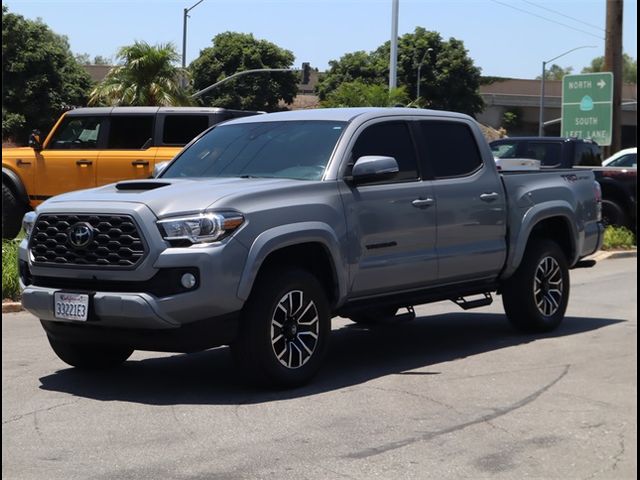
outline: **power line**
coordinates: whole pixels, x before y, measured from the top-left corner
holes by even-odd
[[[561,22],[556,21],[529,11],[502,2],[497,0],[490,0],[493,2],[501,5],[536,17],[565,27],[591,36],[595,37],[601,40],[604,40],[604,38],[590,32],[576,28]]]
[[[524,2],[531,5],[536,7],[559,15],[574,21],[590,27],[594,28],[603,32],[605,32],[605,29],[599,26],[591,24],[570,16],[564,13],[535,3],[527,0],[521,0]]]

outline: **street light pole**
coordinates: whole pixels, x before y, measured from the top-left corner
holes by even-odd
[[[200,0],[189,8],[184,8],[183,13],[183,34],[182,57],[182,68],[184,69],[186,66],[186,55],[187,33],[187,20],[189,11],[193,10],[197,6],[205,0]]]
[[[544,118],[545,90],[546,64],[551,62],[576,50],[587,48],[596,48],[596,46],[580,46],[567,51],[549,60],[542,62],[541,92],[540,95],[539,118],[539,123],[538,136],[542,137],[544,133],[543,131],[544,127]]]
[[[417,73],[417,81],[416,98],[417,101],[420,97],[420,88],[421,72],[421,68],[428,53],[433,51],[433,48],[428,48],[425,52],[418,66]]]
[[[397,82],[397,54],[398,32],[399,0],[392,0],[392,24],[391,28],[390,51],[389,85],[389,90],[396,88]]]

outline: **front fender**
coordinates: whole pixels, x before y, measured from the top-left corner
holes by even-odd
[[[505,267],[501,275],[502,280],[509,277],[516,271],[524,256],[528,241],[535,226],[545,220],[553,218],[561,218],[566,224],[571,234],[570,236],[572,257],[567,259],[569,264],[572,265],[578,260],[577,254],[580,250],[578,244],[580,236],[580,231],[584,231],[584,225],[578,225],[574,208],[568,202],[560,200],[556,200],[534,205],[525,212],[521,219],[511,217],[510,226],[521,224],[519,229],[511,229],[509,241],[510,246]]]
[[[338,284],[338,306],[346,299],[347,289],[347,267],[341,253],[340,244],[336,234],[330,226],[322,222],[300,222],[275,227],[262,232],[254,241],[250,247],[246,263],[240,281],[237,294],[240,299],[247,300],[261,266],[268,255],[282,248],[299,244],[313,242],[322,244],[330,255],[333,263],[332,267]]]

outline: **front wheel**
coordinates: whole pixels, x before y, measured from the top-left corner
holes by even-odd
[[[253,381],[260,384],[281,387],[292,387],[301,385],[309,381],[319,370],[327,349],[330,332],[330,316],[328,302],[323,288],[315,276],[304,270],[292,268],[281,272],[270,271],[260,276],[243,311],[240,333],[237,341],[231,347],[234,358],[246,375]]]
[[[56,354],[62,361],[74,367],[82,369],[101,369],[112,368],[118,366],[127,360],[133,352],[132,348],[97,344],[84,344],[72,342],[61,341],[48,336],[49,343]]]
[[[570,283],[567,261],[561,248],[554,241],[543,239],[533,239],[527,249],[521,264],[513,276],[505,282],[502,289],[503,305],[508,318],[511,323],[516,329],[527,332],[546,332],[555,329],[563,320],[568,303]]]
[[[22,217],[26,210],[24,206],[16,197],[12,190],[4,183],[2,185],[2,237],[5,239],[12,239],[16,237],[21,228]]]

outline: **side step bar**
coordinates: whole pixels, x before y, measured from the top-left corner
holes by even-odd
[[[490,292],[486,292],[482,294],[483,298],[472,300],[468,300],[464,297],[458,297],[451,300],[463,309],[467,310],[489,305],[494,301]]]

